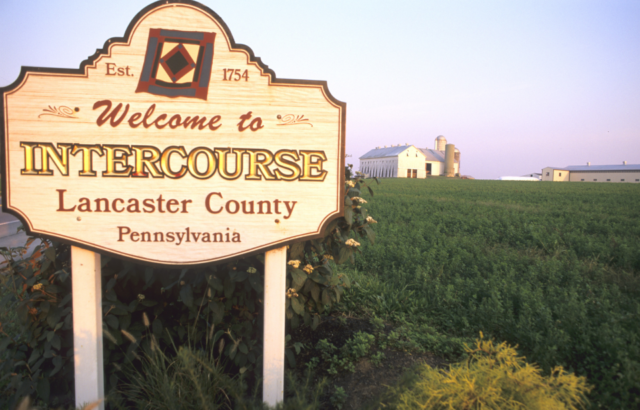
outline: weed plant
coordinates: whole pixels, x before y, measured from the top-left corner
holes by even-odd
[[[460,351],[443,334],[463,340],[483,329],[493,337],[516,345],[529,361],[539,363],[546,374],[558,365],[587,378],[595,387],[590,396],[594,407],[615,408],[640,408],[640,206],[640,186],[636,184],[548,183],[430,179],[424,180],[388,179],[378,186],[375,199],[366,206],[377,218],[375,248],[363,243],[361,256],[349,272],[353,289],[345,294],[340,309],[355,315],[374,315],[403,324],[404,332],[412,336],[395,339]]]

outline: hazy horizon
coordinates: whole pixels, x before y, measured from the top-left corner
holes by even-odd
[[[276,2],[270,3],[203,1],[225,21],[237,43],[247,45],[281,78],[326,80],[333,96],[347,103],[347,154],[353,155],[348,162],[358,167],[358,157],[377,146],[407,144],[433,149],[436,136],[443,135],[461,151],[461,173],[484,179],[530,174],[548,166],[622,164],[640,164],[640,1],[501,1],[339,2],[331,0],[320,3]],[[0,88],[15,82],[22,66],[76,68],[109,38],[123,36],[131,20],[149,2],[116,0],[103,3],[60,1],[55,2],[3,0],[0,4]]]

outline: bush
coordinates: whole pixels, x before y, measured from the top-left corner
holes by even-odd
[[[468,360],[451,366],[447,371],[432,368],[424,363],[406,375],[398,386],[390,389],[383,398],[381,404],[389,408],[406,409],[521,409],[542,410],[565,409],[570,410],[582,408],[587,405],[586,395],[590,390],[585,378],[566,373],[561,367],[554,368],[550,376],[544,377],[538,367],[527,363],[523,357],[518,357],[514,348],[510,347],[504,342],[496,346],[492,340],[476,340],[476,349],[467,348]]]
[[[122,371],[122,364],[140,359],[139,348],[153,336],[160,351],[170,351],[171,347],[188,345],[197,351],[212,343],[225,346],[214,354],[223,358],[226,373],[251,375],[255,384],[261,371],[263,322],[262,315],[264,256],[258,255],[222,263],[186,269],[160,269],[102,256],[105,392],[113,392],[123,385],[132,383],[131,375]],[[70,250],[69,246],[44,239],[27,258],[23,259],[7,248],[0,249],[8,261],[0,309],[17,313],[18,325],[14,334],[5,334],[0,342],[0,408],[14,408],[24,396],[32,396],[48,405],[68,407],[74,399]],[[354,260],[361,238],[375,239],[369,224],[373,223],[359,197],[366,184],[363,177],[351,178],[351,170],[347,167],[345,191],[345,217],[333,221],[326,230],[324,238],[292,244],[289,250],[290,263],[287,267],[287,316],[289,327],[304,325],[316,327],[328,308],[339,301],[349,282],[346,276],[337,272],[337,265]],[[289,363],[295,364],[293,347],[286,350]],[[150,322],[150,332],[145,327],[144,317]]]

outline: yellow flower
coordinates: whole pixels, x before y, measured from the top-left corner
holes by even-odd
[[[249,267],[247,270],[247,272],[253,274],[251,273],[255,273],[258,271],[253,267]]]
[[[345,243],[345,245],[353,247],[357,247],[360,246],[360,243],[356,241],[352,238],[349,238]]]
[[[145,299],[145,295],[141,294],[137,294],[139,295],[137,296],[139,300],[143,300]]]
[[[322,256],[324,257],[323,258],[327,260],[334,260],[333,256],[331,255],[326,254]]]
[[[288,263],[288,265],[290,265],[297,269],[301,263],[299,260],[290,260]]]
[[[297,297],[299,296],[295,291],[293,288],[289,288],[291,289],[288,289],[286,294],[288,298]]]
[[[314,269],[311,265],[307,264],[303,269],[307,274],[311,274],[312,273]]]
[[[351,187],[355,187],[355,185],[353,181],[346,181],[346,184]]]
[[[369,215],[366,219],[366,222],[370,224],[374,224],[378,222],[370,216]]]
[[[351,200],[357,202],[361,203],[362,204],[367,203],[367,201],[360,197],[352,197]]]
[[[41,283],[38,283],[34,285],[33,284],[32,291],[35,291],[43,289],[44,285]]]

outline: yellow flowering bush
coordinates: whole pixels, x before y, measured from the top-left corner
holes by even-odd
[[[360,246],[360,243],[356,241],[352,238],[349,238],[345,243],[345,245],[353,247],[357,247]]]
[[[289,247],[287,287],[298,294],[288,297],[286,303],[287,315],[295,328],[301,321],[315,329],[326,307],[339,302],[344,290],[350,286],[348,275],[338,275],[337,266],[351,260],[353,264],[355,253],[360,252],[360,238],[366,238],[373,243],[376,235],[369,225],[373,219],[368,215],[368,211],[360,205],[368,202],[360,196],[365,187],[373,196],[373,191],[368,186],[364,176],[360,174],[353,175],[350,164],[345,171],[344,217],[334,220],[326,227],[324,238],[303,242],[294,243]]]
[[[289,260],[287,264],[291,266],[293,266],[294,269],[297,269],[301,263],[299,260]]]
[[[389,390],[382,399],[382,406],[401,410],[416,409],[465,409],[472,410],[489,409],[573,410],[585,408],[587,404],[586,394],[591,390],[586,379],[564,371],[562,367],[553,368],[549,376],[543,376],[541,370],[536,365],[527,363],[524,357],[518,356],[516,350],[504,342],[495,346],[492,340],[485,340],[480,332],[481,338],[477,340],[475,348],[465,347],[469,358],[463,362],[451,365],[448,370],[442,370],[422,364],[405,376],[398,386]]]

